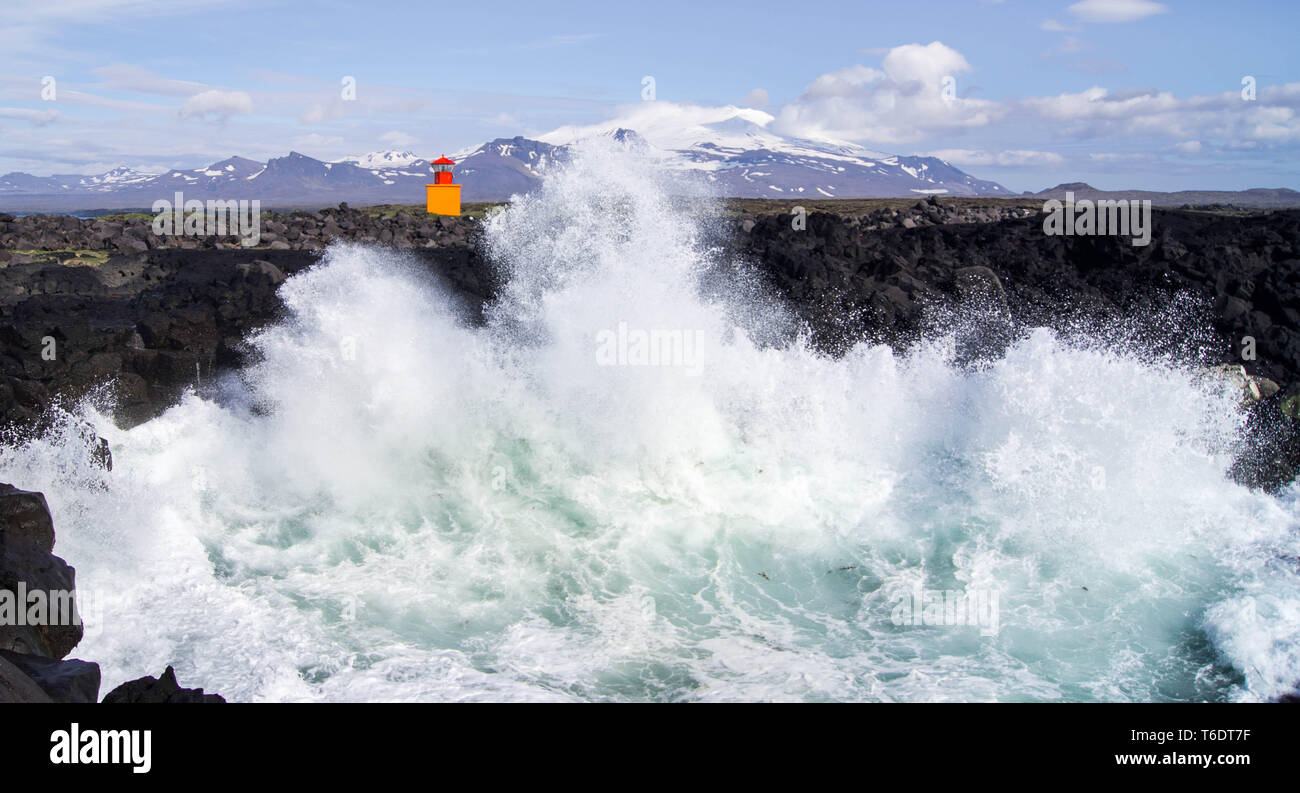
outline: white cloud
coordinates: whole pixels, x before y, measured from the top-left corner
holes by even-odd
[[[245,115],[253,113],[253,101],[248,93],[241,91],[227,91],[214,89],[202,92],[191,97],[179,109],[178,114],[181,118],[202,117],[212,117],[224,119],[232,115]]]
[[[1060,22],[1054,19],[1047,19],[1039,26],[1043,30],[1053,32],[1073,32],[1078,30],[1078,28],[1067,26]]]
[[[768,92],[764,89],[760,88],[755,88],[739,101],[742,106],[757,108],[763,108],[768,104],[769,100]]]
[[[1203,147],[1200,141],[1194,140],[1189,140],[1177,144],[1173,147],[1180,152],[1186,154],[1196,154],[1201,152]]]
[[[1132,21],[1167,12],[1168,8],[1164,4],[1147,0],[1083,0],[1068,7],[1069,12],[1088,22],[1112,23]]]
[[[772,131],[794,136],[859,142],[877,148],[960,134],[999,136],[1004,140],[1062,139],[1087,140],[1109,137],[1154,139],[1166,147],[1182,141],[1211,141],[1218,147],[1240,146],[1249,140],[1269,144],[1300,142],[1300,83],[1261,87],[1256,101],[1244,102],[1237,91],[1179,97],[1168,91],[1135,89],[1113,92],[1098,85],[1082,91],[999,101],[960,98],[960,90],[943,91],[944,80],[971,69],[963,55],[937,41],[927,45],[912,44],[890,49],[877,69],[859,64],[821,75],[811,82],[798,98],[776,111]],[[980,155],[990,164],[1015,165],[1015,154],[1003,153],[1000,160],[993,154]],[[1073,51],[1083,47],[1083,43],[1067,37],[1063,48]],[[973,147],[954,148],[972,158]]]
[[[1167,91],[1158,92],[1149,90],[1111,93],[1098,85],[1081,92],[1022,100],[1020,107],[1027,113],[1058,124],[1057,133],[1082,138],[1110,135],[1159,135],[1185,140],[1194,139],[1300,141],[1300,82],[1259,91],[1258,102],[1245,102],[1236,91],[1180,98]]]
[[[822,75],[808,85],[802,95],[779,111],[775,128],[779,132],[800,136],[896,143],[919,139],[933,132],[985,126],[993,120],[999,107],[992,101],[960,98],[955,76],[972,68],[959,52],[937,41],[927,45],[909,44],[892,48],[883,58],[880,69],[857,65]]]

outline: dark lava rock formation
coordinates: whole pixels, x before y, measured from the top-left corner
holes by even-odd
[[[9,263],[0,270],[0,426],[37,424],[55,396],[69,403],[105,387],[102,400],[126,427],[154,417],[174,402],[183,389],[211,378],[215,372],[245,363],[244,337],[254,328],[274,321],[282,307],[275,291],[287,276],[318,261],[321,239],[363,242],[395,237],[388,225],[401,230],[401,218],[374,219],[350,209],[298,215],[301,226],[312,228],[295,236],[295,248],[245,250],[236,246],[189,249],[147,246],[139,252],[110,254],[99,264],[62,253],[15,256],[9,253]],[[470,237],[479,230],[473,221],[442,218],[417,224],[411,234],[427,243],[409,250],[477,310],[493,291],[493,277]],[[61,246],[94,242],[98,221],[81,221],[73,228],[57,219],[28,220],[31,216],[6,222],[0,214],[0,245],[40,243]],[[12,231],[24,223],[35,228],[58,221],[59,232]],[[376,237],[362,232],[375,230],[364,222],[384,225]],[[341,224],[354,232],[352,236],[332,234]],[[110,250],[130,247],[108,243]]]
[[[226,703],[226,699],[216,694],[205,694],[202,688],[189,689],[180,687],[173,668],[169,665],[159,678],[148,676],[127,682],[116,688],[104,697],[103,702],[107,704],[130,703]]]
[[[0,484],[0,702],[96,702],[100,683],[99,665],[81,660],[64,660],[85,634],[75,607],[75,570],[53,554],[55,532],[44,494],[20,490],[8,484]],[[34,592],[46,605],[37,608]]]
[[[102,676],[97,663],[65,658],[84,636],[84,626],[75,606],[75,570],[53,552],[55,536],[53,522],[43,494],[20,490],[8,484],[0,484],[0,703],[97,703]],[[106,696],[104,702],[225,702],[221,696],[179,686],[170,665],[160,678],[146,677],[123,684]],[[38,613],[32,593],[37,593],[46,605]],[[14,608],[22,608],[24,617],[17,617]],[[58,602],[65,602],[70,606],[59,611]]]

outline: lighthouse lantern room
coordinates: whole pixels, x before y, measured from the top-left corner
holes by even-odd
[[[431,168],[434,173],[434,184],[426,184],[427,198],[427,211],[432,214],[456,216],[461,215],[461,185],[454,183],[452,169],[456,162],[444,156],[431,162]]]

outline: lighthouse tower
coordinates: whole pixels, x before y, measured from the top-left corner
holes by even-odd
[[[434,174],[434,184],[426,184],[427,196],[427,211],[432,214],[457,216],[461,215],[461,185],[453,183],[452,167],[456,164],[453,160],[443,156],[431,163]]]

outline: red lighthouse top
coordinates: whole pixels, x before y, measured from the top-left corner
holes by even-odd
[[[456,163],[444,155],[430,164],[435,174],[434,184],[453,184],[452,171],[452,166]]]

